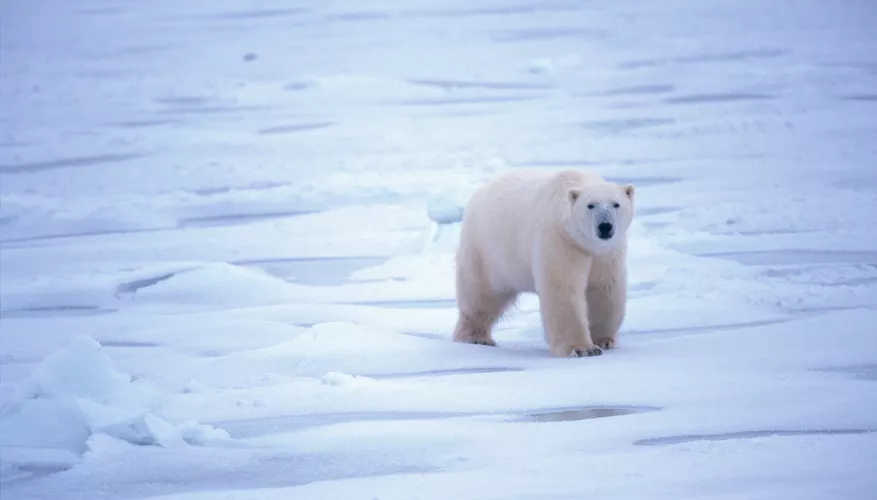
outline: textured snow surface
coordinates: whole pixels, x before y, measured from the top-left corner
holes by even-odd
[[[764,0],[572,1],[425,0],[148,2],[31,0],[0,2],[0,494],[3,499],[580,499],[873,499],[877,489],[877,179],[877,3],[869,1]],[[552,359],[544,343],[535,296],[525,295],[495,330],[499,348],[454,344],[454,256],[464,205],[474,189],[500,172],[521,168],[593,168],[613,181],[636,184],[638,213],[630,235],[628,312],[617,349],[586,359]]]

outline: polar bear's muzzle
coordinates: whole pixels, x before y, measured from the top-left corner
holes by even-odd
[[[602,240],[609,240],[615,235],[614,211],[605,204],[600,204],[595,207],[597,209],[594,218],[596,233],[597,237]]]
[[[602,222],[597,225],[597,236],[602,240],[607,240],[611,238],[614,234],[615,230],[614,225],[609,222]]]

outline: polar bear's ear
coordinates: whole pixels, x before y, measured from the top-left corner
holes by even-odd
[[[579,197],[581,193],[581,190],[577,188],[571,188],[568,192],[568,198],[570,203],[574,203]]]
[[[622,188],[626,196],[632,201],[634,197],[635,193],[635,187],[631,184],[627,184],[623,186],[622,187]]]

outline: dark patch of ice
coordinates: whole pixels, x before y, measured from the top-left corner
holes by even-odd
[[[215,358],[222,357],[228,355],[232,351],[214,350],[206,350],[198,352],[197,356],[204,358]]]
[[[820,371],[839,373],[845,374],[859,380],[872,381],[877,381],[877,363],[863,363],[851,365],[821,368]]]
[[[856,101],[877,102],[877,94],[860,94],[856,95],[848,95],[842,96],[842,99],[847,100]]]
[[[582,126],[588,129],[613,135],[637,129],[657,127],[674,124],[677,120],[670,118],[630,118],[626,119],[603,120],[583,122]]]
[[[719,441],[768,437],[808,436],[827,435],[840,435],[863,434],[873,432],[873,430],[861,429],[814,429],[812,430],[762,430],[742,431],[714,434],[690,435],[682,435],[643,439],[635,441],[633,444],[643,446],[668,445],[702,441]]]
[[[177,106],[199,106],[207,104],[214,101],[211,99],[206,97],[196,96],[170,96],[164,97],[155,98],[154,101],[161,104]]]
[[[307,83],[301,82],[294,82],[284,86],[284,90],[295,91],[302,91],[312,86]]]
[[[236,106],[222,105],[200,106],[175,106],[159,111],[161,114],[178,115],[190,114],[194,115],[201,114],[231,114],[255,111],[262,111],[268,108],[261,106]]]
[[[172,272],[156,276],[132,281],[119,284],[116,290],[117,293],[136,293],[138,290],[152,286],[156,284],[167,280],[175,276],[178,272]]]
[[[91,231],[64,233],[4,239],[0,240],[0,245],[4,248],[24,248],[34,246],[38,246],[34,243],[44,242],[50,242],[54,240],[61,240],[84,237],[114,235],[155,232],[168,230],[174,228],[148,228],[146,229],[135,229]]]
[[[877,310],[877,304],[859,304],[857,305],[835,306],[819,306],[796,308],[790,308],[797,313],[813,313],[820,314],[828,312],[848,311],[857,310]]]
[[[432,98],[415,99],[396,101],[387,104],[418,106],[439,106],[456,105],[479,104],[491,104],[528,101],[541,98],[543,96],[527,95],[509,95],[505,96],[476,96],[466,97]]]
[[[144,157],[145,153],[126,153],[124,154],[105,154],[89,156],[74,157],[27,163],[27,162],[10,165],[0,165],[0,175],[34,173],[66,168],[87,167],[112,163],[117,163],[139,158]]]
[[[224,186],[193,189],[190,192],[200,195],[208,196],[218,194],[228,193],[234,191],[238,192],[245,191],[253,191],[266,190],[285,186],[289,183],[277,182],[265,182],[263,183],[256,183],[244,186]]]
[[[84,8],[76,9],[74,12],[75,15],[84,16],[100,16],[117,14],[122,13],[126,11],[123,7],[109,6],[105,7],[100,7]]]
[[[306,123],[283,125],[264,128],[257,131],[257,133],[262,135],[275,134],[294,133],[320,129],[329,127],[335,124],[332,122],[315,122],[313,123]]]
[[[31,481],[38,478],[47,476],[68,470],[74,466],[77,460],[71,459],[66,461],[62,460],[56,462],[48,461],[31,463],[17,464],[8,469],[3,469],[0,473],[0,484],[7,485],[27,480]]]
[[[115,56],[130,57],[131,55],[148,54],[166,52],[178,48],[174,45],[168,44],[154,44],[150,45],[136,45],[125,47],[121,47],[113,51],[111,55]]]
[[[408,82],[413,84],[439,88],[447,90],[456,89],[477,89],[500,90],[544,90],[552,88],[549,85],[523,82],[482,81],[470,80],[427,79],[426,79],[409,79]]]
[[[247,106],[243,105],[227,104],[212,98],[200,96],[167,96],[153,99],[157,103],[167,107],[158,112],[167,115],[204,114],[230,114],[242,112],[265,110],[266,108],[262,106]]]
[[[729,229],[723,231],[721,230],[717,230],[711,231],[715,234],[731,234],[745,236],[779,235],[782,234],[800,234],[816,232],[815,230],[776,229],[764,229],[742,230],[734,230],[733,226],[735,222],[728,223]]]
[[[629,61],[619,64],[619,68],[632,69],[669,65],[672,64],[688,64],[722,62],[733,62],[745,60],[775,58],[787,54],[787,50],[776,48],[764,49],[746,50],[734,52],[707,54],[702,54],[669,58],[646,59]]]
[[[695,254],[699,256],[718,258],[735,261],[743,264],[756,266],[767,265],[820,264],[877,264],[877,251],[828,251],[793,249],[788,250],[724,252],[709,252]]]
[[[515,5],[485,7],[464,9],[444,9],[413,11],[406,12],[407,15],[417,17],[452,18],[458,18],[484,16],[493,16],[523,14],[533,14],[541,12],[559,11],[566,10],[575,10],[579,5],[575,2],[541,2],[537,3],[527,3]]]
[[[315,213],[314,211],[286,211],[282,212],[253,213],[247,214],[228,214],[186,218],[180,220],[179,227],[212,227],[238,225],[257,222],[265,220],[295,217]]]
[[[777,48],[765,48],[761,49],[747,50],[733,52],[709,54],[704,54],[678,57],[673,59],[675,62],[684,63],[711,62],[721,62],[730,61],[732,62],[744,60],[761,59],[770,59],[780,57],[789,53],[788,50]]]
[[[34,363],[39,363],[44,358],[40,357],[32,357],[30,358],[20,357],[7,353],[0,353],[0,366],[5,365],[27,364]]]
[[[59,306],[40,306],[5,310],[0,312],[0,318],[6,319],[19,318],[53,317],[66,316],[92,316],[109,314],[116,311],[112,309],[104,309],[98,306],[84,305],[63,305]]]
[[[212,15],[210,17],[218,19],[242,20],[249,19],[269,19],[285,17],[295,17],[307,12],[307,9],[301,8],[286,8],[284,9],[254,9],[231,11],[221,13]]]
[[[635,293],[646,292],[653,290],[662,283],[659,281],[649,281],[645,282],[637,283],[631,285],[628,290],[631,294]]]
[[[636,212],[637,217],[644,217],[649,216],[660,215],[677,212],[681,210],[681,207],[667,207],[659,206],[657,207],[637,207]]]
[[[578,421],[583,420],[627,415],[660,410],[658,407],[638,406],[587,406],[583,407],[558,409],[548,411],[537,412],[521,415],[517,420],[537,422],[557,422]]]
[[[725,93],[703,94],[692,94],[665,98],[663,101],[670,104],[699,104],[720,103],[742,101],[754,101],[774,99],[776,96],[768,94],[758,93],[744,93]]]
[[[346,12],[328,15],[326,19],[331,22],[333,21],[338,22],[353,22],[370,21],[391,19],[395,16],[385,12],[373,11],[361,11],[359,12]]]
[[[138,120],[130,120],[111,123],[111,125],[122,128],[142,128],[171,125],[181,123],[181,120],[171,119],[142,119]]]
[[[133,348],[155,347],[159,347],[160,345],[154,342],[142,341],[118,340],[101,340],[100,343],[103,347]]]
[[[674,91],[676,87],[670,84],[656,84],[654,85],[647,85],[615,88],[599,92],[591,93],[591,95],[607,96],[626,95],[647,95],[668,93]]]
[[[604,30],[575,27],[554,27],[552,28],[539,28],[515,30],[496,32],[491,35],[492,40],[499,42],[550,41],[548,40],[565,39],[598,40],[607,38],[607,32]]]

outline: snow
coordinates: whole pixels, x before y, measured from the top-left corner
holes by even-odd
[[[38,0],[0,3],[0,386],[0,497],[7,498],[167,499],[696,498],[871,498],[877,490],[877,334],[877,144],[877,39],[872,35],[877,9],[871,2],[720,0],[655,2],[442,0],[141,2]],[[481,183],[502,172],[518,168],[594,168],[612,180],[637,185],[638,215],[631,230],[628,311],[618,349],[587,359],[552,359],[542,336],[536,296],[524,295],[496,330],[499,348],[454,344],[454,253],[466,200]]]
[[[132,380],[130,376],[115,371],[109,357],[100,350],[101,345],[89,337],[77,336],[64,348],[49,355],[38,365],[30,376],[18,385],[13,399],[5,404],[0,415],[0,446],[11,451],[11,456],[4,455],[4,470],[29,473],[34,469],[52,467],[56,456],[68,457],[73,454],[86,452],[89,438],[95,435],[104,435],[135,444],[160,446],[169,448],[227,440],[227,432],[188,421],[175,426],[149,410],[163,399],[159,392],[142,379]],[[45,454],[46,458],[33,458]]]

